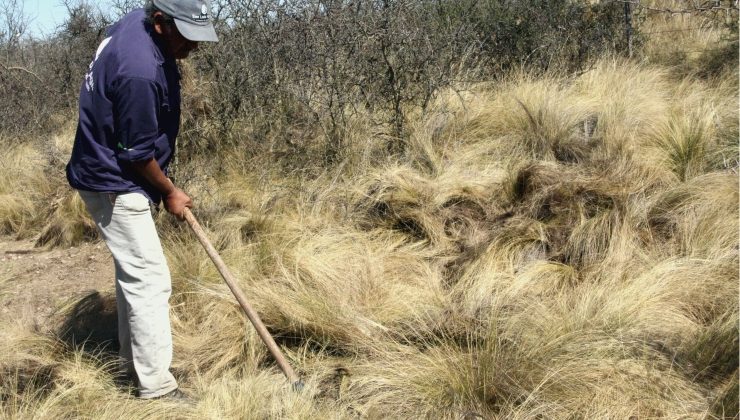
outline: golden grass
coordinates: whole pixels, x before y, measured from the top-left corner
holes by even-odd
[[[78,195],[70,193],[63,170],[71,151],[73,136],[72,127],[67,123],[61,130],[59,135],[55,135],[41,142],[17,142],[10,139],[0,139],[0,145],[6,146],[4,155],[0,159],[0,167],[4,168],[0,176],[0,234],[10,234],[19,237],[29,237],[36,236],[37,245],[57,245],[66,246],[97,238],[97,232]]]
[[[733,24],[737,25],[738,14],[728,9],[729,3],[720,3],[725,9],[713,12],[695,13],[642,12],[648,17],[640,26],[639,30],[644,34],[645,42],[643,55],[651,63],[671,67],[677,76],[696,75],[703,77],[716,77],[729,72],[729,77],[737,80],[737,32],[731,33],[726,29]],[[659,0],[642,3],[649,7],[679,11],[690,9],[695,5],[684,1]]]
[[[192,407],[134,400],[114,386],[109,366],[81,350],[63,348],[56,337],[43,337],[18,327],[2,327],[2,417],[83,417],[194,418],[717,418],[737,415],[738,321],[738,266],[737,83],[720,79],[680,78],[665,68],[606,58],[581,76],[535,78],[517,73],[498,86],[479,86],[462,95],[440,95],[436,110],[413,122],[406,154],[392,159],[368,158],[387,140],[358,122],[366,147],[355,137],[338,167],[286,174],[263,157],[255,167],[236,162],[189,180],[185,187],[197,199],[195,213],[290,360],[308,383],[304,393],[292,392],[202,250],[185,227],[162,213],[158,219],[175,285],[172,306],[176,372],[184,388],[198,396]],[[56,244],[72,242],[84,221],[78,201],[67,195],[44,232],[57,225]],[[31,204],[52,191],[34,189],[44,180],[19,175],[6,183],[28,182]],[[0,220],[13,220],[13,230],[32,229],[30,219],[7,209]],[[33,148],[15,151],[30,160]]]
[[[0,174],[0,232],[4,234],[18,233],[27,235],[32,229],[33,224],[38,220],[40,202],[48,197],[50,190],[45,173],[39,169],[44,167],[45,163],[42,155],[33,145],[23,143],[11,147],[5,151],[0,159],[0,167],[4,168]]]

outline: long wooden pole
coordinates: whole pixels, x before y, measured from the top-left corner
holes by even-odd
[[[242,291],[238,286],[235,279],[228,269],[226,265],[208,239],[204,231],[190,210],[187,207],[184,212],[184,217],[205,249],[207,253],[216,266],[221,275],[251,322],[281,369],[294,388],[299,389],[304,386],[282,353],[280,349],[267,329],[257,313],[248,302],[246,297]]]

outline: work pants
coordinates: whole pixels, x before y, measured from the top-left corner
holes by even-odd
[[[154,398],[175,390],[179,386],[169,370],[172,358],[172,342],[168,302],[171,292],[170,274],[152,216],[148,198],[140,193],[103,193],[78,191],[114,258],[120,353],[124,368],[136,374],[139,386],[139,396],[143,398]]]

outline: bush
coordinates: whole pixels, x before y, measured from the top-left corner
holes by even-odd
[[[104,15],[85,2],[73,3],[69,1],[65,3],[69,15],[66,20],[51,38],[43,40],[37,40],[24,37],[22,32],[18,39],[0,39],[0,49],[4,49],[4,63],[0,71],[0,84],[3,92],[0,96],[0,133],[7,134],[12,136],[47,133],[57,128],[60,121],[54,116],[65,115],[76,111],[78,96],[84,73],[106,28],[111,22]],[[5,27],[17,27],[23,16],[6,16]]]
[[[442,89],[482,79],[494,79],[514,67],[525,66],[545,70],[555,67],[576,71],[588,67],[598,55],[608,51],[623,51],[626,45],[622,35],[621,9],[613,3],[595,4],[562,0],[530,2],[492,0],[438,1],[391,0],[371,2],[345,1],[312,1],[291,3],[274,0],[263,2],[233,3],[221,9],[219,31],[221,43],[206,46],[195,64],[196,79],[207,84],[204,94],[211,100],[210,107],[186,123],[195,137],[187,138],[184,143],[196,152],[213,151],[225,146],[239,147],[240,139],[230,135],[231,130],[243,124],[251,128],[256,145],[289,152],[305,152],[305,139],[325,138],[325,153],[331,163],[342,151],[347,122],[358,114],[369,113],[385,124],[391,151],[403,150],[407,134],[406,125],[410,113],[427,110],[432,98]]]

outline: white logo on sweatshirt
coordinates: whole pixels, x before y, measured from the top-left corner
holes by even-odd
[[[87,91],[90,92],[94,90],[93,69],[95,63],[104,49],[110,41],[112,37],[107,37],[101,42],[96,51],[95,57],[91,63],[90,63],[88,71],[85,76],[85,86]]]

